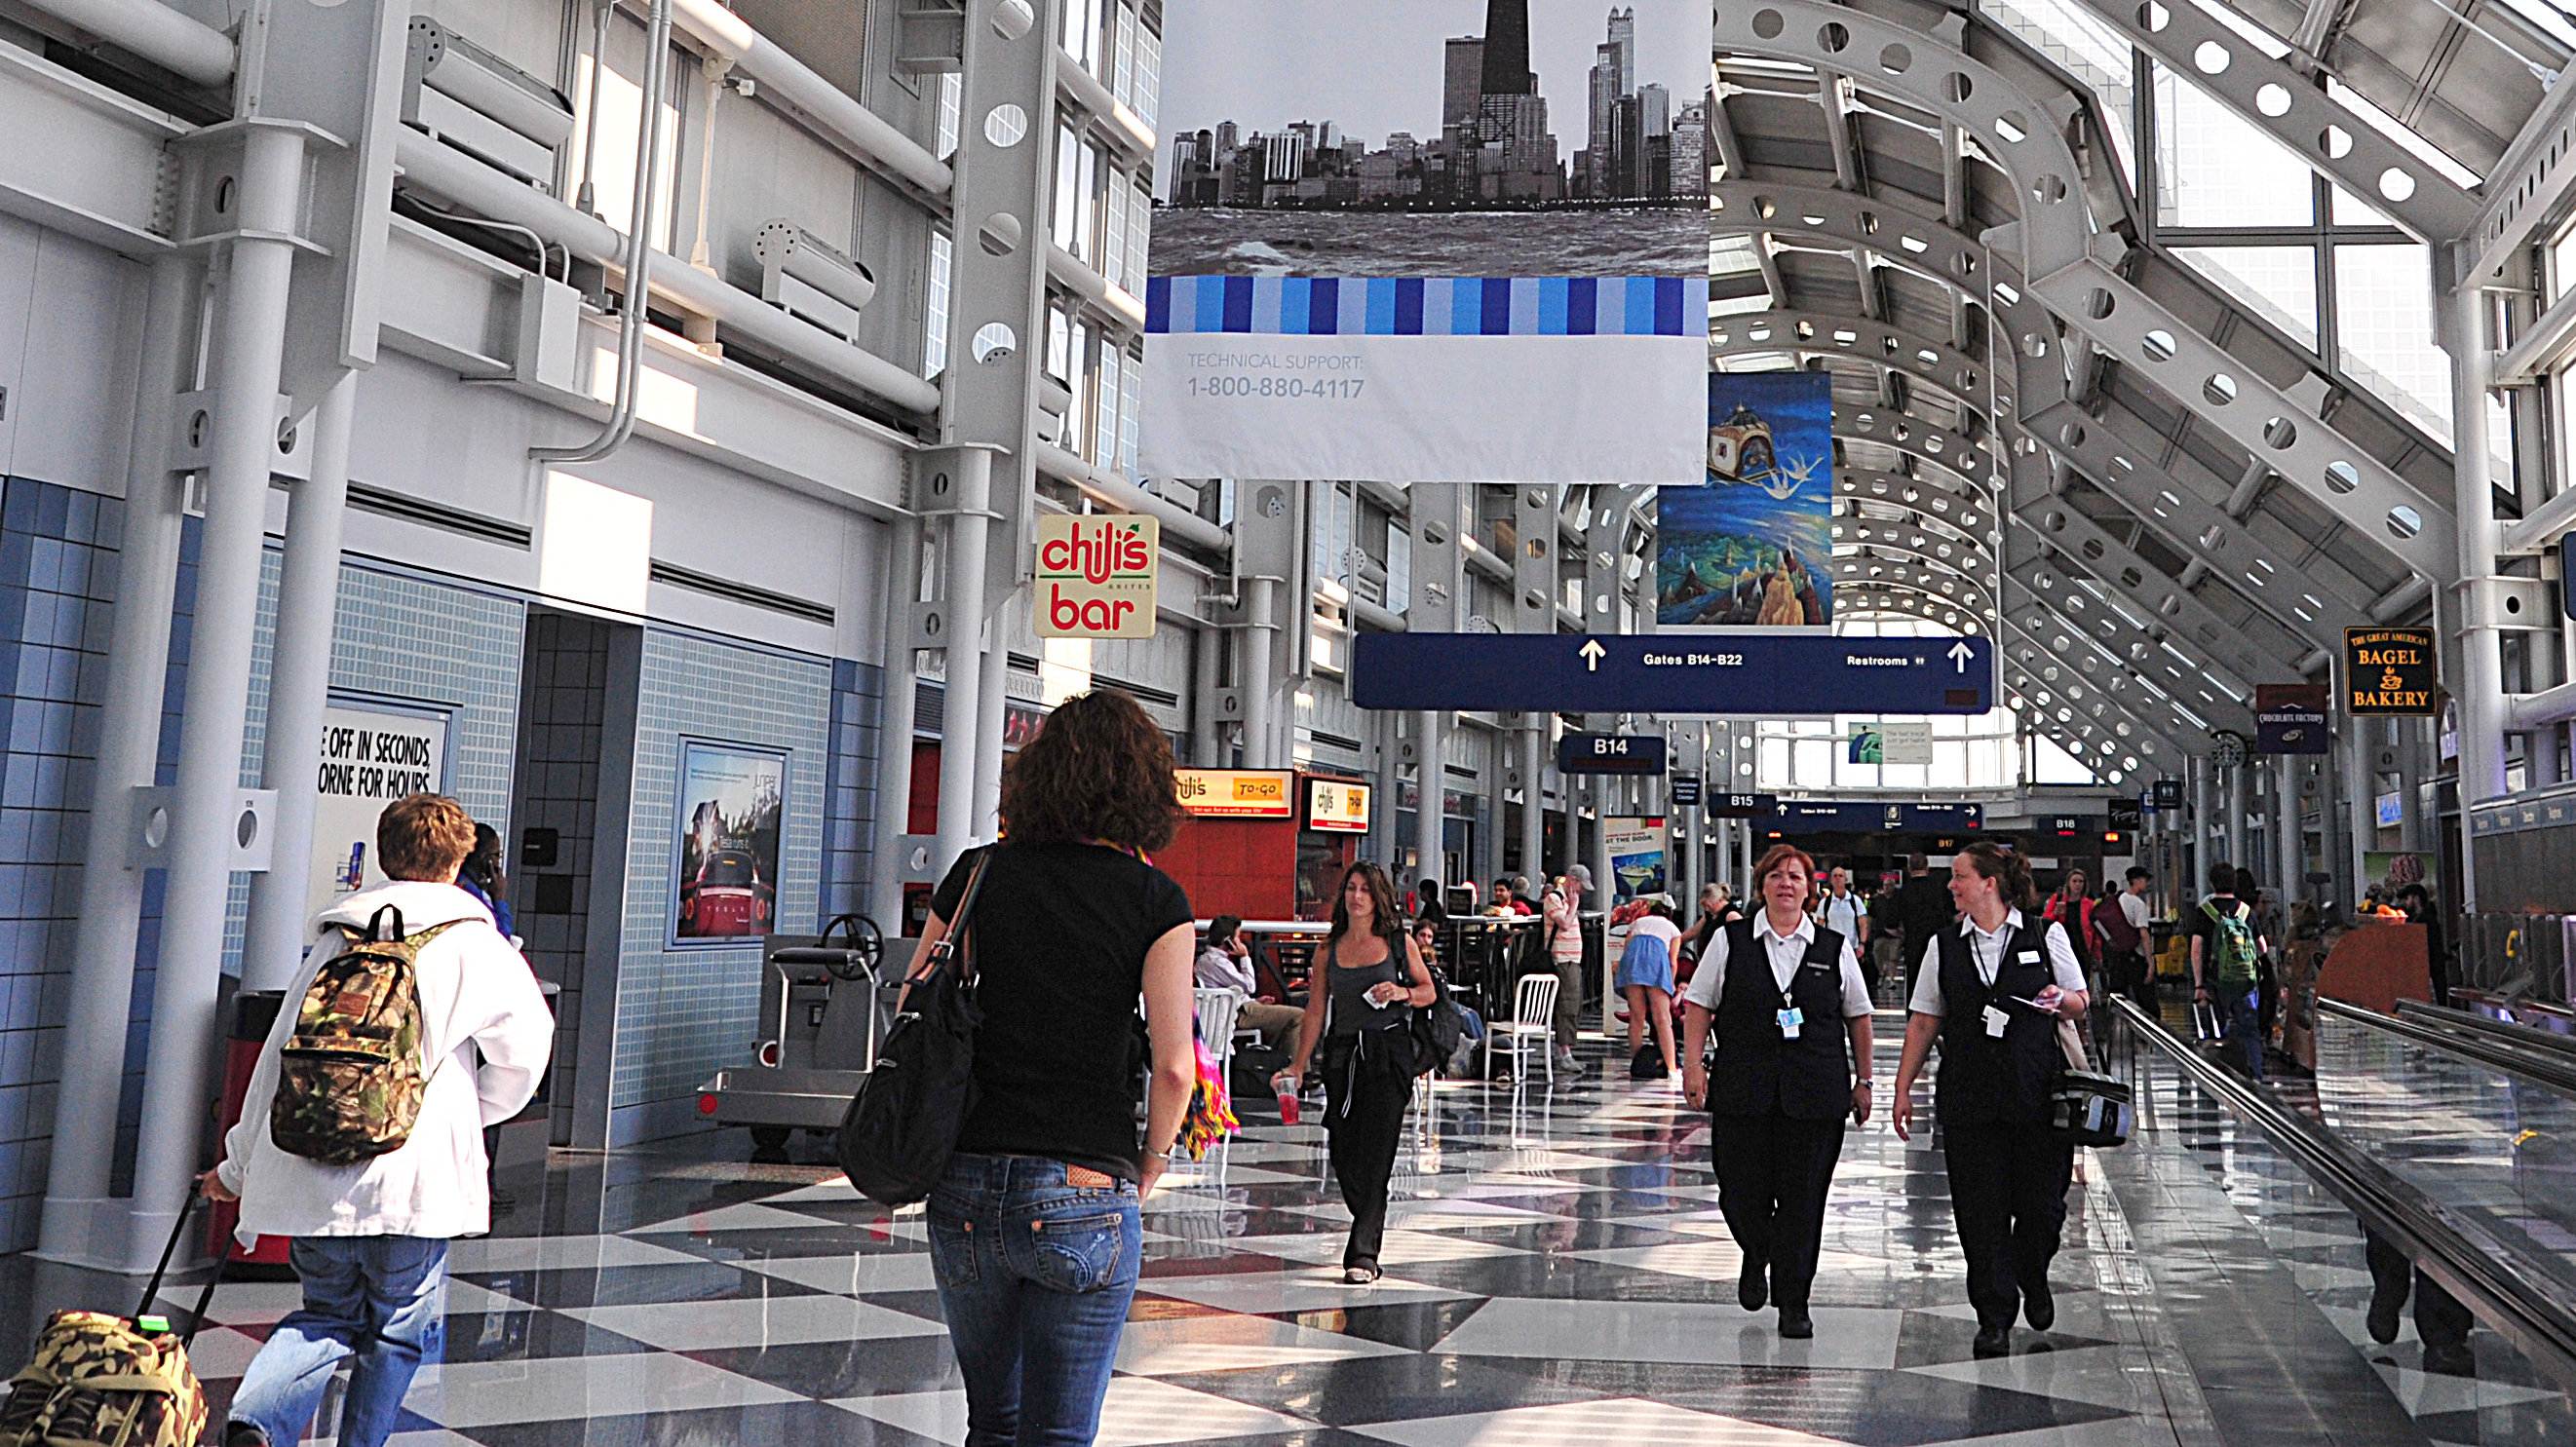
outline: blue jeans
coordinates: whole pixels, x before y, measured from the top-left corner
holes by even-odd
[[[1090,1447],[1142,1262],[1139,1200],[1134,1185],[1113,1180],[1107,1187],[1073,1186],[1064,1163],[1048,1159],[960,1154],[954,1156],[926,1205],[932,1258],[943,1310],[968,1393],[967,1447]]]
[[[296,1238],[290,1245],[290,1261],[302,1280],[304,1307],[279,1321],[241,1379],[228,1411],[229,1423],[256,1426],[273,1447],[289,1447],[303,1436],[340,1361],[354,1357],[337,1439],[343,1447],[379,1447],[395,1428],[407,1388],[424,1359],[434,1363],[443,1355],[447,1240],[385,1236]]]
[[[2252,1078],[2258,1081],[2265,1079],[2259,986],[2250,986],[2241,990],[2221,984],[2217,997],[2224,1014],[2223,1028],[2226,1040],[2243,1051],[2247,1068]]]

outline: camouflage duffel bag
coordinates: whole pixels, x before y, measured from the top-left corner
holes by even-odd
[[[30,1364],[11,1381],[9,1396],[0,1405],[0,1447],[196,1447],[208,1416],[208,1405],[182,1339],[158,1316],[130,1319],[95,1310],[63,1310],[52,1314],[39,1338]]]

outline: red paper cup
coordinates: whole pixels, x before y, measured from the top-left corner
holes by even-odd
[[[1297,1125],[1300,1120],[1300,1099],[1295,1091],[1282,1091],[1276,1096],[1282,1123],[1288,1125]]]

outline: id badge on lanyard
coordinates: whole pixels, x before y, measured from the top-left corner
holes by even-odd
[[[1776,1011],[1776,1016],[1783,1039],[1800,1039],[1803,1022],[1803,1013],[1799,1007],[1791,1006]]]

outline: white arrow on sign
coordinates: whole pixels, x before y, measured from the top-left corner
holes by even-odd
[[[1954,645],[1946,654],[1953,659],[1958,673],[1964,674],[1967,664],[1974,657],[1973,650],[1962,640]]]
[[[1599,663],[1608,651],[1596,640],[1589,640],[1578,651],[1579,655],[1587,661],[1587,672],[1597,672]]]

